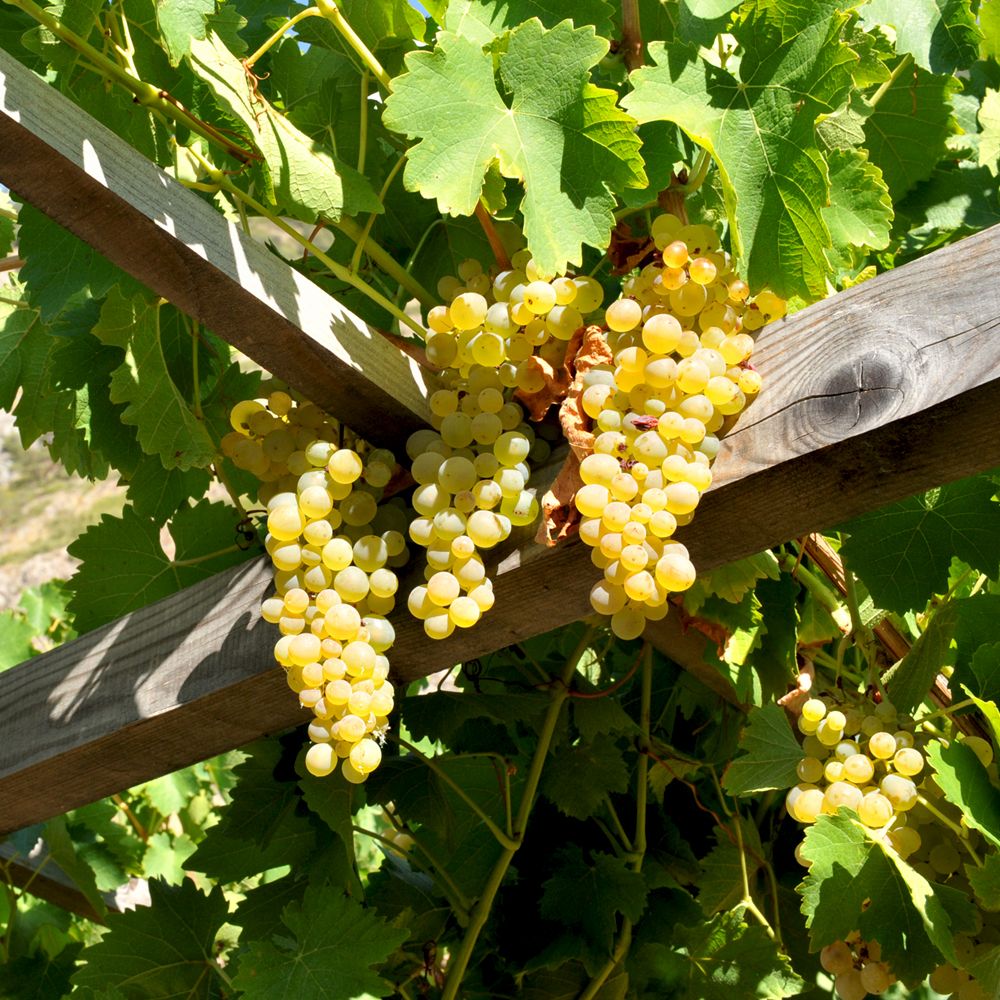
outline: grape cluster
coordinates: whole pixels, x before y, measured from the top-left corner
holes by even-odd
[[[581,463],[582,486],[574,499],[582,518],[580,537],[593,549],[592,562],[605,573],[590,594],[594,610],[610,617],[613,632],[626,640],[640,635],[647,620],[665,616],[668,594],[690,588],[696,575],[686,547],[670,540],[678,526],[690,522],[701,495],[712,483],[710,464],[719,450],[719,433],[761,388],[761,378],[748,362],[754,345],[750,332],[785,314],[785,301],[765,289],[752,299],[748,285],[733,273],[731,259],[710,226],[685,226],[675,215],[663,214],[651,224],[657,258],[623,283],[622,297],[608,306],[605,317],[614,364],[596,367],[585,375],[581,406],[595,424],[594,452]]]
[[[459,276],[442,278],[437,289],[446,303],[428,311],[427,357],[444,370],[442,386],[430,396],[433,430],[415,431],[406,444],[416,487],[411,502],[417,516],[409,526],[409,539],[426,550],[425,583],[411,590],[407,605],[431,639],[444,639],[456,629],[471,627],[493,606],[494,596],[481,553],[507,539],[513,527],[530,525],[538,518],[539,504],[529,485],[530,463],[544,462],[551,448],[525,421],[524,410],[511,397],[514,391],[537,392],[546,385],[541,357],[550,367],[563,364],[567,343],[589,313],[601,305],[602,287],[590,277],[543,279],[526,250],[514,254],[511,268],[490,279],[476,260],[466,260],[458,268]]]
[[[944,882],[975,897],[964,872],[964,862],[986,849],[980,834],[963,824],[960,812],[946,800],[925,765],[925,749],[935,737],[926,735],[912,717],[899,714],[889,701],[874,702],[845,692],[806,700],[798,720],[804,756],[796,766],[800,782],[786,794],[786,810],[799,823],[811,824],[822,814],[832,815],[842,808],[852,811],[874,837],[878,837],[929,882]],[[822,950],[821,965],[834,976],[840,1000],[859,1000],[869,994],[881,995],[896,979],[881,959],[875,942],[862,942],[857,934]],[[976,933],[956,936],[956,952],[967,963],[1000,942],[1000,915],[976,910]],[[929,983],[937,992],[964,1000],[986,1000],[986,993],[965,969],[946,964],[933,971]],[[988,769],[993,763],[993,749],[985,740],[970,735],[962,740]],[[796,855],[805,866],[809,863],[798,848]],[[960,851],[964,846],[969,852],[965,858]]]
[[[820,965],[833,977],[837,994],[843,1000],[862,1000],[868,995],[881,995],[896,981],[896,977],[885,962],[881,961],[881,949],[877,941],[866,941],[855,931],[844,940],[836,941],[822,949],[820,955]]]
[[[396,636],[387,616],[394,608],[398,581],[394,570],[406,562],[405,512],[401,505],[377,503],[395,470],[393,453],[375,448],[363,459],[357,450],[338,446],[340,431],[319,409],[308,403],[299,405],[280,388],[263,400],[240,401],[230,413],[234,431],[221,445],[237,466],[252,472],[263,481],[258,497],[267,510],[266,549],[274,565],[276,595],[262,601],[261,616],[281,631],[273,652],[299,702],[314,713],[307,732],[313,744],[305,755],[306,768],[317,777],[329,774],[341,763],[341,772],[349,782],[360,783],[381,763],[381,743],[395,699],[386,654]]]

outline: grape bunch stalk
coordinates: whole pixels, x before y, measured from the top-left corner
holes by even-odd
[[[274,566],[276,595],[262,601],[261,615],[281,631],[273,651],[301,705],[312,712],[305,766],[313,775],[326,776],[338,767],[347,781],[360,784],[381,763],[381,745],[395,701],[386,654],[396,636],[387,616],[393,610],[399,583],[395,570],[408,560],[405,536],[406,517],[402,505],[378,503],[397,465],[391,451],[369,450],[364,458],[353,448],[339,447],[340,431],[315,405],[297,404],[287,392],[277,388],[262,400],[243,400],[232,409],[231,420],[234,431],[221,444],[237,466],[255,474],[262,482],[258,497],[267,510],[265,546]]]

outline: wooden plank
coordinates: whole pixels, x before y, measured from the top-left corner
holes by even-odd
[[[50,857],[44,843],[41,839],[27,856],[20,855],[11,844],[0,844],[0,868],[12,885],[70,912],[102,924],[104,919],[66,873]],[[114,912],[120,910],[114,893],[104,893],[103,898],[109,911]]]
[[[841,522],[850,516],[938,484],[1000,464],[1000,425],[988,418],[1000,405],[1000,226],[819,304],[762,332],[758,364],[766,380],[765,392],[727,438],[716,465],[716,482],[692,523],[680,533],[702,570]],[[263,559],[234,568],[0,676],[0,829],[11,830],[294,724],[305,719],[270,659],[273,630],[259,621],[256,610],[270,577]],[[589,612],[587,595],[596,573],[582,544],[572,541],[551,551],[527,545],[505,557],[496,580],[497,604],[479,626],[434,644],[405,613],[397,617],[397,643],[391,653],[397,680],[411,680],[577,619]]]
[[[0,181],[125,270],[316,403],[376,443],[398,447],[405,435],[428,421],[424,375],[418,364],[318,287],[226,220],[214,207],[179,183],[33,73],[0,50]]]

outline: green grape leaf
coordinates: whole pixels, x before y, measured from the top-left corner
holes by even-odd
[[[538,20],[529,20],[509,34],[505,50],[498,57],[499,75],[507,100],[496,87],[493,57],[467,38],[441,32],[434,50],[410,53],[406,59],[407,72],[395,80],[382,118],[385,126],[419,141],[409,150],[404,176],[405,186],[437,201],[441,213],[471,216],[481,196],[485,174],[495,160],[504,176],[524,182],[523,214],[526,241],[542,272],[555,273],[582,261],[582,244],[605,249],[614,223],[614,192],[646,184],[633,120],[616,107],[614,93],[589,83],[589,71],[606,52],[609,44],[589,27],[575,29],[566,21],[547,32]]]
[[[992,684],[995,678],[1000,677],[1000,642],[981,647],[973,656],[972,671],[978,677],[983,677],[982,685]],[[989,724],[992,731],[995,744],[1000,747],[1000,708],[995,700],[987,700],[979,697],[963,684],[961,689],[974,703]]]
[[[580,848],[574,845],[560,851],[554,862],[554,874],[543,884],[540,905],[541,915],[564,926],[578,927],[592,948],[602,954],[609,954],[613,945],[616,926],[616,914],[621,914],[634,923],[638,921],[645,907],[646,889],[642,876],[631,870],[624,859],[597,852],[589,863],[585,858]]]
[[[573,721],[582,738],[588,741],[594,740],[601,733],[637,735],[639,728],[617,699],[608,697],[571,699],[571,709]]]
[[[996,575],[1000,560],[1000,505],[992,499],[996,486],[987,476],[978,476],[952,483],[859,517],[843,526],[850,536],[842,549],[845,559],[863,581],[878,607],[901,613],[923,607],[932,594],[945,592],[952,555],[991,575]]]
[[[1000,996],[1000,946],[994,946],[970,961],[968,965],[968,970],[984,991],[986,996]]]
[[[799,586],[790,574],[784,574],[777,581],[763,580],[755,587],[755,593],[761,604],[763,633],[761,637],[759,649],[750,662],[760,681],[763,698],[776,700],[786,692],[797,671],[797,639],[798,611],[797,602]]]
[[[716,159],[723,189],[732,245],[739,265],[754,289],[768,283],[780,294],[816,298],[825,294],[828,267],[824,252],[832,243],[823,212],[829,189],[827,168],[818,146],[815,127],[818,117],[832,114],[844,102],[852,82],[851,67],[858,57],[837,40],[846,20],[833,0],[799,5],[793,10],[757,0],[731,30],[746,49],[737,75],[707,65],[694,50],[677,44],[651,43],[648,48],[654,64],[632,73],[633,90],[622,105],[641,122],[672,121]]]
[[[720,17],[731,12],[740,5],[740,0],[684,0],[686,6],[695,17],[708,20]]]
[[[56,955],[52,956],[44,949],[34,950],[33,954],[11,959],[0,966],[0,995],[7,1000],[50,1000],[68,995],[71,987],[71,980],[82,945],[73,943],[66,946]],[[119,995],[106,997],[102,994],[101,1000],[126,1000]],[[41,935],[36,935],[34,946]],[[42,927],[54,927],[51,923]]]
[[[982,38],[980,49],[983,58],[992,57],[1000,62],[1000,0],[984,0],[980,7],[978,17]]]
[[[918,66],[935,73],[950,74],[960,67],[966,67],[976,59],[981,36],[968,0],[906,0],[905,4],[894,0],[869,0],[860,9],[861,22],[870,30],[888,24],[895,32],[895,45],[897,52],[912,54]]]
[[[15,225],[14,221],[4,216],[0,216],[0,258],[9,254],[14,244],[14,235]]]
[[[232,506],[202,500],[197,505],[179,510],[170,523],[170,533],[176,545],[175,559],[167,557],[160,543],[160,525],[152,519],[141,517],[126,505],[120,517],[104,515],[99,523],[88,528],[67,550],[82,563],[68,585],[74,594],[69,606],[79,632],[84,633],[208,577],[247,558],[251,554],[238,549],[234,530],[240,515]],[[205,559],[204,555],[218,550],[218,554]]]
[[[107,906],[96,884],[94,872],[80,856],[67,827],[66,818],[61,816],[52,819],[46,824],[42,835],[52,859],[73,882],[97,913],[104,917],[107,913]]]
[[[32,206],[24,203],[18,212],[19,234],[19,252],[26,262],[18,274],[26,288],[29,302],[38,309],[43,320],[50,321],[63,310],[67,302],[81,291],[88,290],[95,299],[105,295],[114,284],[127,277],[119,269],[85,243]]]
[[[381,0],[377,4],[366,0],[345,0],[338,4],[342,9],[346,19],[369,48],[376,53],[382,50],[409,46],[414,39],[423,41],[426,31],[426,20],[417,7],[405,0]]]
[[[260,741],[252,746],[250,756],[235,769],[234,774],[238,779],[230,805],[222,812],[220,822],[211,829],[187,864],[191,870],[203,872],[223,882],[233,881],[286,864],[295,867],[304,865],[316,850],[316,827],[300,810],[301,796],[294,780],[277,780],[276,775],[283,752],[281,744],[275,741]]]
[[[275,881],[263,883],[258,887],[249,891],[231,916],[230,921],[242,928],[242,936],[244,940],[266,939],[286,933],[281,921],[281,915],[286,905],[294,901],[300,901],[307,886],[306,880],[291,873]]]
[[[962,814],[963,822],[973,829],[977,829],[996,847],[1000,847],[1000,792],[993,785],[986,770],[971,749],[958,742],[953,742],[946,747],[936,740],[927,746],[926,755],[935,773],[935,780],[949,802],[957,806]]]
[[[673,932],[673,939],[683,956],[683,992],[677,994],[679,1000],[731,1000],[735,997],[764,1000],[775,1000],[800,995],[804,986],[802,979],[793,972],[787,957],[780,953],[777,946],[758,923],[749,925],[744,918],[744,907],[737,907],[702,924],[691,926],[678,925]]]
[[[122,913],[112,913],[107,916],[108,933],[98,942],[84,950],[82,957],[87,963],[73,975],[74,987],[91,987],[97,991],[119,986],[130,996],[163,997],[183,997],[189,1000],[217,997],[217,978],[212,970],[215,965],[214,943],[218,932],[228,915],[228,905],[221,889],[216,886],[207,897],[189,880],[177,888],[164,886],[153,879],[150,883],[151,905]]]
[[[966,686],[984,700],[1000,701],[1000,678],[993,668],[992,657],[988,652],[980,654],[980,650],[993,644],[996,640],[996,627],[997,617],[1000,613],[1000,595],[981,594],[974,597],[951,600],[958,607],[958,618],[953,635],[955,646],[953,684]]]
[[[992,175],[996,176],[1000,170],[1000,90],[987,88],[979,109],[978,118],[980,133],[978,148],[978,162],[989,170]]]
[[[37,653],[32,641],[37,633],[35,628],[21,616],[10,610],[5,610],[0,613],[0,671],[16,666]]]
[[[576,819],[585,820],[597,812],[604,798],[611,793],[624,793],[629,785],[629,771],[621,752],[610,737],[599,737],[591,742],[557,749],[547,762],[540,789],[542,794],[565,814]],[[585,781],[579,780],[584,773],[587,777]]]
[[[863,150],[839,149],[831,152],[828,157],[830,176],[830,204],[824,208],[823,215],[831,235],[833,246],[827,256],[833,262],[843,259],[849,246],[861,249],[884,249],[888,246],[893,218],[893,206],[879,168],[869,162]]]
[[[201,469],[164,469],[162,461],[155,455],[148,455],[143,458],[128,479],[127,497],[137,514],[145,518],[150,518],[159,524],[164,524],[187,498],[199,499],[203,497],[211,481],[210,473]]]
[[[756,874],[761,870],[764,856],[757,827],[752,823],[737,819],[741,823],[744,851],[740,850],[733,831],[727,828],[717,828],[715,847],[701,860],[701,875],[698,881],[698,902],[707,915],[732,909],[740,903],[743,897],[743,867],[745,863],[747,879],[750,885],[754,884]]]
[[[965,873],[974,892],[978,903],[982,909],[993,912],[1000,911],[1000,854],[990,852],[983,860],[982,868],[970,863],[965,866]]]
[[[731,795],[747,795],[762,791],[788,788],[799,781],[795,768],[804,755],[794,735],[784,710],[776,704],[750,710],[746,727],[741,735],[739,746],[746,753],[730,762],[723,777],[723,786]]]
[[[215,32],[210,32],[205,40],[191,39],[189,61],[196,75],[209,87],[222,108],[243,124],[262,156],[268,196],[279,208],[296,218],[313,223],[317,217],[325,217],[335,221],[346,215],[381,211],[381,204],[369,181],[360,173],[321,148],[251,88],[247,73],[242,63],[225,45]]]
[[[880,941],[883,957],[903,980],[921,979],[937,965],[941,956],[955,962],[953,934],[971,928],[973,916],[970,901],[955,889],[929,883],[882,841],[871,838],[852,813],[842,808],[835,816],[821,816],[807,831],[800,851],[812,863],[799,890],[813,951],[858,930],[867,939]]]
[[[204,40],[207,28],[206,22],[209,16],[214,14],[216,6],[214,0],[158,0],[156,7],[156,18],[165,49],[172,65],[177,66],[183,58],[189,54],[192,40]]]
[[[577,961],[564,963],[555,968],[543,968],[525,975],[518,993],[519,1000],[575,1000],[592,984],[592,976],[585,966]],[[620,969],[608,977],[595,993],[590,994],[594,1000],[625,1000],[628,996],[629,976]]]
[[[955,601],[936,609],[927,627],[904,657],[884,675],[884,683],[892,702],[900,712],[911,713],[927,697],[935,678],[948,657],[950,644],[958,620],[960,607]]]
[[[146,878],[156,878],[173,885],[178,885],[185,879],[186,861],[195,850],[197,846],[185,835],[174,837],[165,831],[160,831],[149,836],[142,862],[142,870]]]
[[[127,404],[122,416],[123,422],[136,427],[140,444],[145,452],[159,456],[164,467],[186,469],[209,466],[216,456],[216,447],[203,422],[199,420],[171,377],[167,362],[160,324],[160,302],[144,297],[127,297],[116,288],[108,295],[93,333],[101,342],[125,350],[125,360],[114,372],[111,383],[112,402]]]
[[[580,0],[568,6],[563,0],[449,0],[442,27],[448,31],[465,37],[481,46],[489,45],[494,38],[532,18],[536,18],[547,28],[553,28],[569,16],[577,27],[592,25],[600,36],[613,37],[612,6],[605,0]]]
[[[290,934],[275,935],[271,941],[249,941],[241,955],[233,984],[247,1000],[280,1000],[293,997],[303,1000],[353,1000],[361,994],[383,997],[393,992],[393,986],[377,975],[373,968],[382,965],[407,937],[407,931],[388,924],[356,901],[322,884],[309,887],[300,902],[288,903],[280,918]]]
[[[190,800],[199,790],[199,782],[193,767],[159,777],[145,784],[141,788],[142,793],[156,810],[165,816],[180,812],[186,807]]]
[[[950,98],[961,86],[953,77],[933,75],[920,68],[914,68],[900,74],[882,95],[878,103],[865,120],[865,142],[871,162],[880,168],[893,202],[897,202],[919,182],[931,176],[937,163],[947,152],[947,140],[957,129]]]
[[[739,604],[761,579],[777,580],[780,575],[777,559],[772,551],[767,551],[723,565],[700,575],[692,588],[692,602],[688,607],[692,609],[699,608],[709,595],[715,595],[730,603]]]

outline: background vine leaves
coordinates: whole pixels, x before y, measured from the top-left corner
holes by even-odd
[[[582,243],[600,249],[607,247],[614,221],[615,192],[647,185],[633,120],[616,106],[614,93],[589,83],[589,71],[608,51],[608,41],[597,36],[592,27],[575,28],[567,20],[548,31],[534,18],[508,34],[498,59],[499,86],[494,74],[493,56],[469,38],[442,31],[433,50],[409,54],[406,73],[394,81],[383,117],[385,126],[419,141],[410,149],[403,179],[407,187],[437,201],[441,213],[471,215],[482,193],[485,174],[495,160],[504,176],[524,182],[524,231],[528,246],[542,272],[555,273],[582,261]]]
[[[884,25],[890,26],[895,32],[895,45],[898,52],[911,54],[919,66],[934,73],[949,74],[975,59],[981,36],[969,0],[908,0],[902,3],[897,0],[869,0],[859,10],[863,25],[869,29]]]
[[[737,265],[755,289],[767,283],[780,294],[814,299],[825,294],[828,267],[824,252],[833,245],[823,209],[829,200],[828,165],[818,146],[815,126],[818,116],[831,114],[845,101],[852,83],[851,69],[858,57],[838,39],[847,19],[830,0],[793,6],[764,0],[757,0],[737,21],[731,32],[746,49],[736,72],[709,64],[692,48],[673,42],[653,42],[647,47],[654,64],[632,73],[633,89],[622,105],[641,122],[672,121],[715,158],[719,170]]]

